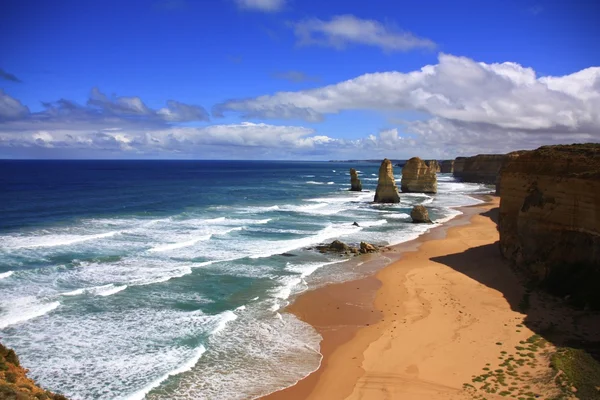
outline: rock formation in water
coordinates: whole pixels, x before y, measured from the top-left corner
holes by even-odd
[[[499,216],[500,249],[503,255],[533,278],[542,282],[550,291],[562,296],[568,296],[578,305],[600,308],[600,292],[597,287],[600,280],[600,144],[577,144],[565,146],[545,146],[531,152],[523,152],[517,157],[511,157],[503,168],[500,184],[501,198]]]
[[[360,180],[358,177],[356,170],[353,168],[351,168],[350,171],[351,182],[351,186],[350,191],[362,191],[362,185]]]
[[[427,209],[422,205],[415,205],[411,211],[410,215],[412,219],[412,222],[417,223],[432,223],[432,222],[429,217]]]
[[[55,394],[42,389],[31,379],[26,376],[27,370],[20,366],[19,360],[14,351],[0,344],[0,399],[31,400],[67,400],[67,398],[59,394]]]
[[[443,173],[453,173],[454,171],[454,160],[443,160],[441,163],[440,172]]]
[[[417,157],[413,157],[406,163],[402,170],[402,175],[401,188],[402,192],[431,193],[437,193],[437,179],[435,165],[430,166],[421,159]]]
[[[441,168],[439,162],[436,160],[428,160],[430,161],[426,161],[426,162],[430,169],[432,169],[436,172],[440,172],[441,170]]]
[[[381,203],[399,203],[400,199],[393,172],[392,163],[386,157],[382,163],[379,170],[378,183],[374,200],[374,202]]]

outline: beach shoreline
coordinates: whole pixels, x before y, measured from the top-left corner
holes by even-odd
[[[510,324],[517,325],[524,316],[517,311],[513,310],[500,293],[473,280],[446,265],[440,259],[436,262],[430,258],[449,257],[485,246],[484,256],[493,256],[493,264],[506,266],[505,271],[499,271],[503,280],[510,280],[515,291],[522,291],[522,286],[501,257],[497,248],[498,235],[493,214],[499,203],[499,197],[485,195],[480,197],[484,203],[459,208],[462,214],[432,229],[416,239],[395,245],[386,254],[395,254],[397,259],[370,276],[357,280],[327,285],[301,294],[285,310],[313,326],[322,335],[321,350],[323,357],[320,367],[294,385],[261,398],[271,400],[288,399],[397,398],[470,398],[462,388],[489,358],[496,358],[500,341],[517,343],[534,333],[525,328],[516,330],[500,329],[495,336],[489,327],[496,321],[500,327]],[[472,310],[451,291],[452,287],[463,283],[462,294],[469,296],[468,291],[474,289],[490,297],[481,301],[491,304],[492,312],[498,311],[499,316],[484,323],[475,314],[489,312],[481,302]],[[468,336],[485,334],[497,337],[475,346],[453,341],[466,326],[473,328],[473,324],[480,325]],[[424,295],[426,286],[440,286],[435,277],[443,274],[451,277],[441,287],[453,300],[444,302],[443,295],[432,293]],[[422,354],[421,345],[434,350],[438,358]],[[466,254],[461,261],[476,262],[478,254]],[[444,356],[445,351],[456,354],[452,357],[464,361],[455,364],[450,357]],[[421,325],[433,326],[434,331],[423,331]],[[437,330],[448,331],[438,338],[434,337]],[[421,277],[416,268],[428,271]],[[409,339],[416,339],[412,346]],[[454,332],[449,338],[447,332]]]

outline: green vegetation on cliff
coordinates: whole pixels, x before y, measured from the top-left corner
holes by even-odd
[[[18,357],[14,351],[0,344],[0,400],[68,400],[63,395],[51,393],[42,389],[32,380],[26,376],[27,370],[21,367]]]

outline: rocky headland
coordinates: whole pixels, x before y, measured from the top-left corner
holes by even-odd
[[[378,183],[374,199],[374,202],[379,203],[399,203],[400,199],[394,176],[392,164],[390,160],[387,158],[383,160],[379,169],[378,178]]]
[[[362,184],[358,176],[356,169],[352,168],[350,170],[351,186],[350,191],[362,191]]]
[[[440,168],[440,172],[443,173],[453,173],[454,171],[454,160],[443,160],[441,163]]]
[[[567,296],[576,305],[600,309],[600,293],[596,285],[600,280],[600,144],[577,144],[573,145],[545,146],[533,151],[523,152],[509,158],[502,170],[500,185],[501,199],[499,217],[500,248],[503,255],[534,280],[542,283],[549,291],[562,296]]]
[[[427,193],[437,193],[437,182],[436,169],[437,163],[429,165],[424,161],[418,157],[413,157],[406,163],[402,170],[402,175],[401,188],[402,192]]]

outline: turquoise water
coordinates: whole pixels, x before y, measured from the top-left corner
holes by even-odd
[[[242,399],[255,397],[290,385],[318,367],[320,337],[312,327],[281,311],[295,295],[317,284],[355,278],[364,273],[356,263],[334,255],[322,255],[308,248],[337,239],[354,244],[362,240],[378,244],[394,244],[413,239],[432,226],[410,224],[409,212],[414,204],[426,204],[434,222],[444,222],[459,214],[455,207],[479,202],[468,195],[490,191],[481,185],[454,182],[451,176],[439,173],[438,195],[402,194],[400,205],[372,205],[378,164],[360,163],[169,161],[0,161],[0,194],[0,336],[3,343],[15,348],[34,379],[44,386],[77,399]],[[349,167],[358,168],[366,192],[349,192]]]

